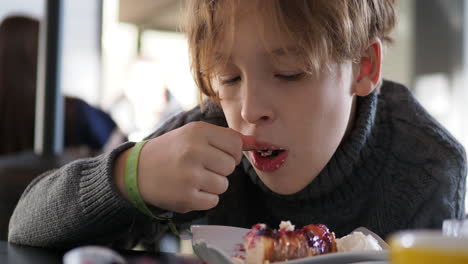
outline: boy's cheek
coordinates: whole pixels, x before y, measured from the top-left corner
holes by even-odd
[[[240,119],[241,117],[240,110],[237,110],[232,106],[225,101],[227,100],[221,100],[221,107],[224,114],[229,127],[237,131],[242,133],[242,131],[240,131]]]

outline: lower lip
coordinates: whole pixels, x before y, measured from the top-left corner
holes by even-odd
[[[288,155],[287,156],[287,151],[283,151],[273,158],[266,158],[261,156],[261,154],[256,151],[252,151],[251,150],[250,155],[252,158],[254,167],[261,171],[268,172],[272,172],[277,170],[280,169],[286,160]]]

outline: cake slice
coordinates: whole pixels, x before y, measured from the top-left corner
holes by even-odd
[[[245,252],[245,264],[257,264],[277,262],[329,253],[337,251],[334,233],[330,232],[326,226],[322,224],[314,224],[308,225],[300,229],[295,230],[293,225],[288,221],[282,221],[278,230],[269,228],[264,224],[255,224],[252,228],[246,235],[244,244]]]

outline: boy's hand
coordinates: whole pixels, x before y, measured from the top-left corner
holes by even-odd
[[[243,140],[252,142],[253,138],[244,136],[234,130],[209,124],[204,122],[193,122],[167,133],[148,142],[141,151],[138,168],[138,183],[140,194],[144,201],[162,209],[183,213],[195,210],[205,210],[215,207],[219,200],[219,195],[226,191],[228,187],[228,180],[226,176],[230,175],[234,170],[236,165],[240,163],[242,156]],[[126,155],[122,155],[122,159],[126,159]],[[122,180],[117,179],[118,185]]]

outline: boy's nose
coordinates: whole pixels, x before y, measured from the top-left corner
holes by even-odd
[[[245,85],[242,95],[242,103],[241,115],[244,120],[249,123],[254,124],[268,123],[273,121],[274,117],[273,103],[266,91],[258,84]]]

